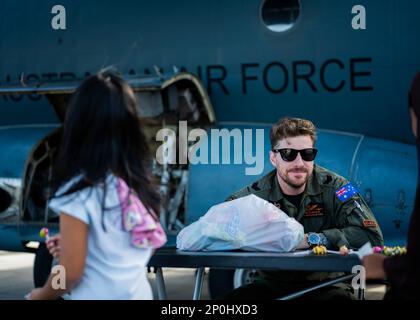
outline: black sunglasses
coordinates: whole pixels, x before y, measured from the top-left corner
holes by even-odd
[[[280,153],[281,156],[284,161],[290,162],[295,160],[298,154],[299,152],[301,156],[301,158],[305,161],[313,161],[315,158],[317,153],[317,149],[313,148],[302,149],[300,150],[288,148],[285,148],[281,149],[272,149],[272,152],[276,153]]]

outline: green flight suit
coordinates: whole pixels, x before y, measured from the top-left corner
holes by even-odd
[[[330,243],[330,249],[336,250],[345,245],[349,248],[358,249],[368,241],[374,246],[383,245],[383,235],[371,211],[361,196],[357,194],[343,202],[338,197],[335,192],[348,183],[346,179],[320,166],[314,165],[314,170],[307,183],[299,208],[290,203],[283,195],[277,179],[276,170],[272,171],[261,179],[233,194],[226,200],[233,200],[251,194],[255,195],[270,202],[295,219],[303,225],[305,233],[312,232],[323,233]],[[337,276],[337,273],[290,271],[261,271],[259,280],[265,281],[273,286],[280,286],[302,284],[308,281],[318,281]]]

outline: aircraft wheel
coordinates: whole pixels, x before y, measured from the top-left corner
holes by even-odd
[[[34,285],[36,288],[44,285],[50,274],[53,258],[46,247],[45,243],[40,243],[40,244],[35,254],[35,257],[33,271]]]

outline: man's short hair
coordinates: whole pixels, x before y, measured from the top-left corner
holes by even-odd
[[[315,145],[316,139],[316,128],[314,124],[310,121],[305,119],[285,117],[281,119],[272,127],[270,131],[270,135],[271,147],[274,148],[279,141],[283,139],[292,137],[309,135]]]

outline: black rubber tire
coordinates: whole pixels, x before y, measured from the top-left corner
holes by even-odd
[[[34,262],[33,273],[34,284],[35,288],[41,287],[44,285],[50,274],[52,265],[53,258],[46,247],[45,243],[40,243],[40,244],[35,254],[35,258]]]
[[[209,294],[211,299],[215,299],[220,297],[226,294],[234,289],[234,279],[235,269],[210,269],[208,277],[208,284]]]

